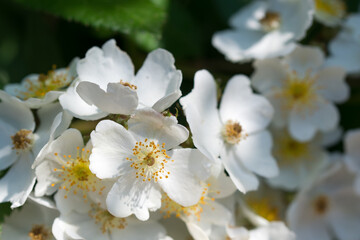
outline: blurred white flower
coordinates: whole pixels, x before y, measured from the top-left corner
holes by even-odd
[[[345,161],[348,167],[348,169],[356,174],[355,186],[355,190],[360,196],[360,129],[356,129],[347,132],[344,138],[345,152]]]
[[[16,98],[11,96],[0,90],[0,113],[0,127],[1,131],[0,138],[0,170],[9,169],[6,173],[0,180],[0,202],[10,201],[12,208],[23,205],[31,191],[35,183],[35,173],[31,167],[37,155],[53,133],[67,124],[70,122],[62,123],[55,127],[51,127],[55,117],[62,111],[61,106],[57,103],[51,103],[44,106],[37,111],[40,123],[35,130],[35,120],[31,110],[27,107],[25,103]]]
[[[327,26],[334,27],[340,25],[346,13],[346,6],[344,1],[342,0],[314,0],[315,6],[315,19]]]
[[[52,234],[52,224],[54,220],[59,214],[57,210],[45,207],[34,202],[30,200],[19,210],[13,211],[9,217],[6,217],[2,227],[1,239],[16,240],[30,239],[33,240],[53,240],[54,238]]]
[[[287,213],[287,219],[289,226],[295,233],[298,240],[318,239],[325,240],[335,239],[346,240],[355,240],[359,238],[360,234],[360,203],[359,205],[360,198],[355,192],[353,186],[355,176],[350,172],[341,161],[342,156],[333,156],[338,160],[334,164],[318,174],[314,179],[312,183],[302,189],[297,195],[289,207]]]
[[[272,139],[268,131],[265,130],[271,120],[273,113],[273,109],[268,101],[263,97],[252,92],[249,79],[243,75],[237,75],[230,79],[224,91],[219,110],[217,107],[217,92],[215,80],[208,71],[202,70],[195,73],[194,88],[191,93],[179,100],[182,105],[193,136],[194,145],[213,162],[218,162],[219,155],[226,170],[234,183],[240,191],[244,192],[257,189],[258,185],[258,180],[254,173],[264,177],[275,177],[278,173],[278,169],[275,161],[271,154],[272,143]]]
[[[77,70],[79,77],[72,86],[68,88],[67,92],[59,98],[60,102],[64,109],[68,110],[76,117],[81,119],[90,120],[99,119],[111,113],[116,114],[130,115],[136,108],[151,107],[157,111],[161,112],[171,106],[181,95],[180,86],[182,79],[182,73],[174,67],[175,61],[171,53],[163,49],[158,49],[153,51],[149,54],[140,70],[134,76],[134,67],[128,55],[117,47],[115,40],[109,40],[101,48],[95,47],[91,48],[86,54],[85,58],[80,60],[77,66]]]
[[[295,48],[296,41],[302,39],[305,35],[306,31],[310,26],[312,22],[314,8],[312,0],[295,0],[291,1],[277,0],[271,0],[267,1],[254,1],[247,6],[243,8],[233,15],[230,20],[230,24],[234,29],[221,31],[214,34],[212,41],[213,46],[225,55],[227,59],[233,62],[247,61],[253,59],[260,59],[277,57],[286,55]]]
[[[307,141],[313,138],[317,131],[325,132],[333,130],[336,128],[339,121],[339,113],[333,102],[339,103],[345,101],[349,96],[349,88],[345,81],[345,72],[342,68],[334,67],[323,68],[324,56],[320,49],[312,47],[299,46],[292,52],[283,58],[260,60],[254,62],[255,72],[252,78],[253,84],[256,89],[269,99],[275,109],[275,113],[273,121],[275,126],[282,127],[287,126],[289,132],[292,137],[298,141]]]
[[[90,159],[90,170],[101,179],[118,179],[107,196],[107,208],[114,215],[118,217],[126,217],[134,213],[141,220],[148,220],[150,211],[154,211],[161,207],[161,188],[173,200],[183,206],[190,206],[197,203],[201,197],[202,187],[196,173],[204,171],[201,164],[196,163],[205,158],[197,149],[174,149],[188,138],[188,132],[186,128],[178,124],[175,117],[166,117],[152,109],[148,108],[137,111],[128,122],[129,130],[127,130],[121,125],[109,120],[103,120],[97,125],[96,130],[91,133],[91,139],[94,147]]]
[[[63,94],[65,89],[69,86],[76,76],[76,66],[78,59],[76,58],[70,63],[68,68],[54,69],[50,70],[47,74],[32,74],[25,77],[20,84],[15,83],[11,84],[7,84],[5,87],[5,91],[10,94],[17,97],[27,105],[28,107],[36,109],[40,107],[55,101]]]
[[[338,66],[344,68],[349,74],[353,74],[360,73],[360,41],[359,43],[360,35],[360,14],[351,14],[346,20],[340,33],[331,41],[329,45],[329,49],[330,55],[326,62],[326,65],[331,66]]]
[[[286,129],[282,128],[271,128],[272,135],[276,144],[274,144],[273,153],[279,167],[279,175],[273,178],[268,179],[268,182],[274,187],[276,187],[291,191],[296,190],[304,185],[313,172],[327,160],[327,153],[321,137],[320,135],[315,136],[312,140],[304,142],[300,142],[290,136]]]

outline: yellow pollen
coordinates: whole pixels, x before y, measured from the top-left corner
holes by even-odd
[[[250,199],[246,201],[246,204],[250,207],[253,212],[269,221],[271,221],[280,220],[280,216],[279,209],[276,207],[271,205],[269,201],[267,199],[263,198],[264,199],[260,199],[254,200],[256,199]]]
[[[34,140],[34,136],[31,130],[21,129],[15,135],[11,136],[12,141],[13,145],[12,149],[19,150],[26,150],[30,148],[31,148],[32,145]]]
[[[35,80],[26,79],[25,82],[26,91],[18,91],[17,96],[18,97],[24,100],[26,100],[30,98],[42,98],[50,91],[60,90],[65,87],[69,85],[71,81],[68,77],[66,73],[59,73],[55,72],[56,66],[54,65],[52,70],[48,71],[48,73],[46,74],[40,74],[38,78],[34,81]]]
[[[170,159],[170,156],[167,155],[164,143],[160,145],[155,143],[154,141],[150,141],[147,139],[145,139],[144,142],[136,142],[136,143],[133,149],[133,158],[127,158],[125,159],[131,162],[130,167],[135,169],[136,178],[140,178],[144,182],[148,181],[152,181],[156,182],[165,178],[169,178],[170,172],[166,170],[166,164],[175,161]]]
[[[259,20],[261,21],[259,21],[265,31],[268,32],[275,30],[279,28],[281,23],[281,19],[279,14],[275,12],[271,11],[267,11],[264,17]]]
[[[56,172],[56,175],[59,180],[58,182],[51,184],[52,187],[59,186],[59,189],[63,189],[67,192],[64,197],[66,198],[69,193],[77,194],[80,189],[82,195],[85,200],[87,199],[87,193],[92,192],[96,192],[101,195],[105,187],[102,187],[99,179],[90,171],[89,166],[89,158],[90,152],[86,151],[86,152],[79,149],[81,148],[77,148],[77,156],[73,157],[70,155],[63,155],[63,158],[60,157],[58,153],[53,153],[63,165],[59,168],[54,168],[53,171]]]
[[[185,207],[172,200],[167,194],[164,194],[161,200],[162,201],[161,208],[160,212],[164,214],[164,218],[166,219],[173,215],[176,217],[178,217],[185,216],[183,217],[195,216],[198,222],[199,221],[201,220],[201,215],[203,211],[203,206],[209,204],[209,203],[214,201],[215,199],[211,197],[211,198],[207,196],[209,192],[207,188],[204,188],[202,195],[200,199],[197,204],[187,207]]]
[[[323,195],[319,195],[315,200],[314,203],[314,209],[317,214],[322,215],[326,213],[329,207],[329,202],[327,197]]]
[[[242,127],[238,122],[230,120],[228,120],[225,124],[222,130],[222,135],[226,142],[232,144],[236,144],[240,142],[240,140],[245,139],[247,136],[246,132],[245,134]]]
[[[50,240],[52,238],[52,234],[51,233],[45,226],[41,225],[34,225],[33,227],[28,234],[30,240]]]
[[[95,221],[95,223],[100,225],[100,230],[101,230],[103,234],[109,234],[111,233],[113,229],[124,229],[127,225],[126,219],[124,218],[118,218],[110,214],[107,210],[103,209],[98,205],[100,204],[91,204],[92,208],[89,212],[89,216],[93,218]]]
[[[343,0],[315,0],[315,6],[316,12],[322,12],[334,17],[338,17],[340,18],[344,16],[346,12],[346,6]]]
[[[133,90],[137,90],[137,86],[129,83],[127,82],[123,82],[125,81],[120,80],[120,84],[122,84],[124,86],[128,87]]]

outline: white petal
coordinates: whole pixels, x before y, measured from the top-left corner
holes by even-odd
[[[183,126],[177,123],[177,119],[173,116],[169,117],[166,117],[161,114],[150,108],[147,108],[136,111],[134,115],[130,118],[128,122],[129,130],[130,131],[140,138],[154,139],[158,140],[160,144],[165,143],[166,149],[170,149],[177,146],[188,139],[189,133],[187,129]]]
[[[253,2],[242,8],[232,16],[231,17],[229,21],[230,25],[235,28],[241,28],[255,30],[261,30],[262,27],[258,20],[265,16],[265,14],[268,6],[267,2],[261,1],[253,1]]]
[[[276,176],[279,171],[275,160],[272,156],[271,152],[272,148],[272,139],[270,133],[267,131],[262,131],[253,135],[249,135],[246,139],[242,140],[234,147],[236,152],[237,161],[241,161],[244,167],[248,168],[247,169],[267,178]]]
[[[316,47],[302,46],[298,45],[294,51],[293,51],[288,55],[284,57],[284,62],[288,64],[289,64],[291,70],[295,70],[300,77],[304,77],[309,69],[315,72],[323,65],[324,61],[324,54],[320,49]]]
[[[149,53],[143,65],[136,75],[134,83],[137,87],[137,91],[139,98],[139,102],[145,106],[152,107],[161,99],[174,93],[180,91],[180,87],[182,79],[182,75],[180,70],[176,70],[174,63],[175,62],[174,58],[171,53],[163,49],[158,49]],[[162,103],[162,109],[156,109],[162,111],[171,106],[177,99],[169,98],[170,101]]]
[[[360,160],[360,147],[359,149],[360,143],[360,129],[356,129],[347,132],[344,138],[345,142],[344,144],[345,146],[345,150],[346,154],[350,155],[355,161],[356,159]],[[359,163],[360,166],[360,161],[358,161]],[[360,167],[359,165],[359,169],[360,171]]]
[[[252,77],[252,83],[255,89],[256,89],[262,93],[264,93],[277,87],[282,87],[284,83],[287,78],[287,74],[286,69],[281,63],[280,59],[266,59],[262,60],[258,60],[253,63],[255,71]]]
[[[350,92],[349,86],[346,84],[345,79],[346,75],[345,71],[341,68],[337,67],[331,67],[327,68],[326,68],[319,72],[316,83],[319,87],[320,85],[318,92],[327,99],[336,102],[343,102],[349,98]]]
[[[127,166],[129,166],[129,161],[127,161],[125,157],[132,156],[132,150],[135,145],[136,141],[132,135],[121,125],[109,120],[103,120],[98,124],[96,128],[91,134],[91,139],[93,146],[92,154],[90,156],[90,164],[89,169],[99,178],[112,178],[117,176],[122,173]]]
[[[225,88],[222,98],[220,106],[220,116],[224,124],[228,120],[238,121],[241,126],[245,129],[248,134],[262,130],[267,127],[271,120],[273,115],[274,111],[268,100],[261,96],[253,93],[250,87],[250,82],[246,76],[242,75],[236,75],[230,79]]]
[[[108,83],[113,82],[118,82],[121,80],[125,82],[129,82],[132,81],[134,74],[134,67],[128,55],[119,48],[116,44],[115,40],[111,39],[104,44],[101,49],[94,47],[87,51],[85,58],[79,61],[77,65],[77,70],[79,77],[82,81],[87,81],[95,83],[101,87],[104,91],[106,88]]]
[[[0,120],[0,129],[1,133],[0,138],[0,170],[3,170],[7,168],[15,162],[19,157],[19,156],[16,151],[12,150],[13,145],[11,137],[12,136],[18,131],[12,126],[7,123]]]
[[[240,191],[244,193],[248,191],[254,190],[258,189],[259,181],[255,175],[251,172],[247,170],[237,158],[234,153],[233,151],[224,151],[221,155],[221,159],[227,172],[235,185],[238,189]]]
[[[149,219],[149,210],[154,211],[161,207],[161,193],[156,185],[148,182],[144,182],[140,179],[135,177],[135,172],[131,171],[119,177],[118,181],[114,184],[107,197],[106,202],[109,212],[115,216],[120,217],[126,217],[133,214],[140,220],[144,221]]]
[[[309,140],[314,137],[317,130],[325,131],[329,131],[335,128],[339,121],[339,114],[337,108],[333,104],[323,100],[319,99],[317,103],[314,103],[315,109],[311,109],[306,112],[302,112],[294,110],[290,113],[289,131],[292,137],[299,141],[305,141]]]
[[[95,106],[104,112],[116,114],[130,115],[136,108],[138,104],[138,98],[136,92],[130,88],[119,83],[109,83],[107,86],[107,90],[105,91],[100,88],[100,86],[91,82],[83,81],[79,83],[76,89],[77,92],[80,96],[87,104]]]
[[[193,149],[175,149],[168,153],[171,160],[169,160],[165,167],[166,171],[170,172],[169,177],[167,178],[160,179],[158,183],[171,199],[183,206],[187,207],[196,204],[199,200],[201,196],[203,189],[200,184],[200,181],[192,174],[190,170],[191,166],[191,162],[195,161],[198,156],[197,150]]]
[[[21,157],[8,171],[5,176],[0,179],[0,202],[4,202],[9,201],[12,203],[11,208],[15,208],[20,206],[24,204],[32,189],[35,183],[35,176],[34,172],[31,168],[34,158],[33,154],[25,154],[21,156]]]
[[[183,108],[193,136],[194,145],[211,160],[216,162],[218,158],[222,144],[222,140],[220,139],[221,133],[221,125],[217,108],[217,93],[215,81],[209,72],[205,70],[200,70],[195,75],[194,90],[186,96],[180,99],[180,102]]]
[[[9,95],[3,91],[1,89],[0,91],[0,112],[1,120],[8,123],[10,125],[19,130],[21,129],[25,129],[33,131],[35,127],[35,123],[33,115],[29,108],[23,103],[18,99]]]
[[[77,94],[76,90],[75,90],[79,82],[80,81],[78,81],[74,83],[74,85],[69,87],[65,93],[59,97],[60,104],[62,105],[63,109],[68,111],[75,117],[85,120],[96,120],[106,116],[108,113],[103,112],[95,106],[92,106],[88,104]]]

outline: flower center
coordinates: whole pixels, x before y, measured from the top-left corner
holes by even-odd
[[[338,17],[342,17],[344,16],[346,11],[346,7],[343,1],[339,0],[315,0],[315,8],[317,12],[322,12],[327,14],[331,16]]]
[[[15,135],[11,136],[12,141],[13,145],[12,149],[19,150],[27,150],[31,148],[33,144],[34,140],[34,136],[31,130],[21,129]]]
[[[45,226],[41,225],[34,225],[30,232],[29,231],[28,235],[30,238],[30,240],[50,240],[52,238],[52,234],[51,233]]]
[[[92,217],[95,221],[95,223],[100,225],[100,228],[103,234],[109,233],[107,234],[111,233],[113,229],[117,228],[118,229],[124,229],[127,225],[126,219],[124,218],[118,218],[112,215],[106,210],[100,208],[99,203],[98,205],[94,204],[91,204],[92,208],[89,212],[89,216]]]
[[[246,132],[245,134],[242,127],[238,122],[230,120],[228,120],[225,124],[222,130],[222,135],[226,142],[230,143],[231,144],[235,144],[239,143],[241,139],[245,139],[247,136]]]
[[[202,195],[198,203],[194,205],[187,207],[185,207],[177,203],[170,198],[165,193],[161,200],[162,202],[161,207],[162,205],[160,212],[164,214],[164,218],[166,219],[173,215],[178,218],[180,217],[184,217],[195,216],[198,221],[202,220],[201,219],[201,214],[203,211],[203,206],[210,203],[210,202],[216,200],[213,198],[207,197],[209,189],[206,186],[203,190]],[[207,185],[210,186],[210,184]]]
[[[120,80],[120,84],[122,84],[124,86],[131,88],[133,90],[137,90],[137,86],[129,83],[127,82],[123,82],[125,81]]]
[[[51,184],[52,187],[60,183],[59,189],[63,189],[67,191],[64,197],[67,198],[69,192],[72,191],[72,193],[76,195],[80,189],[82,192],[83,197],[86,201],[88,192],[97,192],[101,195],[105,187],[101,185],[101,181],[90,171],[89,166],[89,158],[90,152],[89,150],[81,149],[78,146],[77,157],[73,157],[70,155],[64,155],[61,158],[58,153],[54,154],[63,165],[59,168],[53,168],[54,172],[58,173],[59,182]]]
[[[314,204],[314,209],[317,214],[322,215],[327,212],[327,211],[329,207],[329,202],[327,197],[323,195],[320,195],[315,199]]]
[[[280,27],[281,21],[280,15],[276,12],[271,11],[267,11],[263,17],[259,21],[262,26],[264,30],[264,31],[269,32],[277,29]]]
[[[26,100],[30,98],[43,98],[49,91],[53,91],[58,90],[65,87],[69,85],[71,80],[68,77],[67,73],[60,73],[55,71],[56,66],[53,66],[53,69],[47,72],[49,73],[45,74],[40,74],[38,78],[39,79],[33,80],[27,79],[25,85],[26,91],[18,91],[17,97],[22,98],[20,99]]]
[[[250,207],[253,212],[269,221],[281,220],[280,219],[280,215],[279,210],[276,206],[272,206],[269,200],[265,198],[259,199],[249,198],[246,202],[247,206]]]
[[[161,146],[153,141],[149,141],[148,139],[145,139],[144,142],[136,142],[135,147],[134,145],[133,152],[134,158],[125,158],[129,161],[132,161],[130,166],[136,170],[136,178],[141,178],[143,182],[152,180],[156,182],[165,178],[168,178],[171,173],[164,168],[169,161],[174,162],[174,160],[170,160],[170,157],[166,153],[165,146],[165,142]]]
[[[288,165],[294,163],[298,161],[303,161],[304,159],[300,157],[306,157],[309,153],[309,143],[304,142],[299,142],[293,139],[286,133],[285,133],[280,137],[275,138],[275,142],[279,143],[274,146],[274,155],[278,161],[279,165],[283,165],[281,166]]]

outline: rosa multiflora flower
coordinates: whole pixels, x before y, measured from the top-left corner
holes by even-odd
[[[258,180],[255,174],[265,177],[273,177],[277,175],[278,169],[275,161],[271,154],[272,140],[269,132],[265,130],[271,120],[273,113],[273,109],[268,101],[263,97],[252,92],[249,79],[243,75],[238,75],[231,78],[227,84],[223,94],[219,109],[217,107],[217,93],[215,80],[208,71],[202,70],[195,73],[194,88],[191,93],[179,100],[182,105],[193,136],[194,145],[213,162],[217,162],[220,155],[221,161],[232,180],[239,190],[243,192],[256,189],[258,185]]]
[[[314,0],[315,6],[315,19],[327,26],[334,27],[340,25],[346,13],[346,6],[344,1],[342,0]]]
[[[269,99],[275,109],[275,113],[273,123],[279,127],[287,127],[290,134],[295,140],[302,141],[307,141],[313,138],[318,131],[325,132],[330,131],[335,129],[339,120],[339,113],[333,102],[339,103],[345,101],[349,96],[349,88],[345,81],[345,71],[338,67],[323,67],[324,55],[319,48],[299,46],[292,52],[283,58],[260,60],[255,62],[255,72],[252,79],[254,87],[261,93]]]
[[[247,6],[243,8],[232,16],[229,22],[233,29],[218,32],[213,36],[212,45],[225,55],[227,59],[233,62],[244,61],[254,59],[260,59],[276,57],[286,55],[295,48],[296,41],[301,39],[305,36],[306,30],[310,27],[313,17],[313,2],[310,0],[296,0],[292,1],[274,0],[268,1],[254,1]]]

